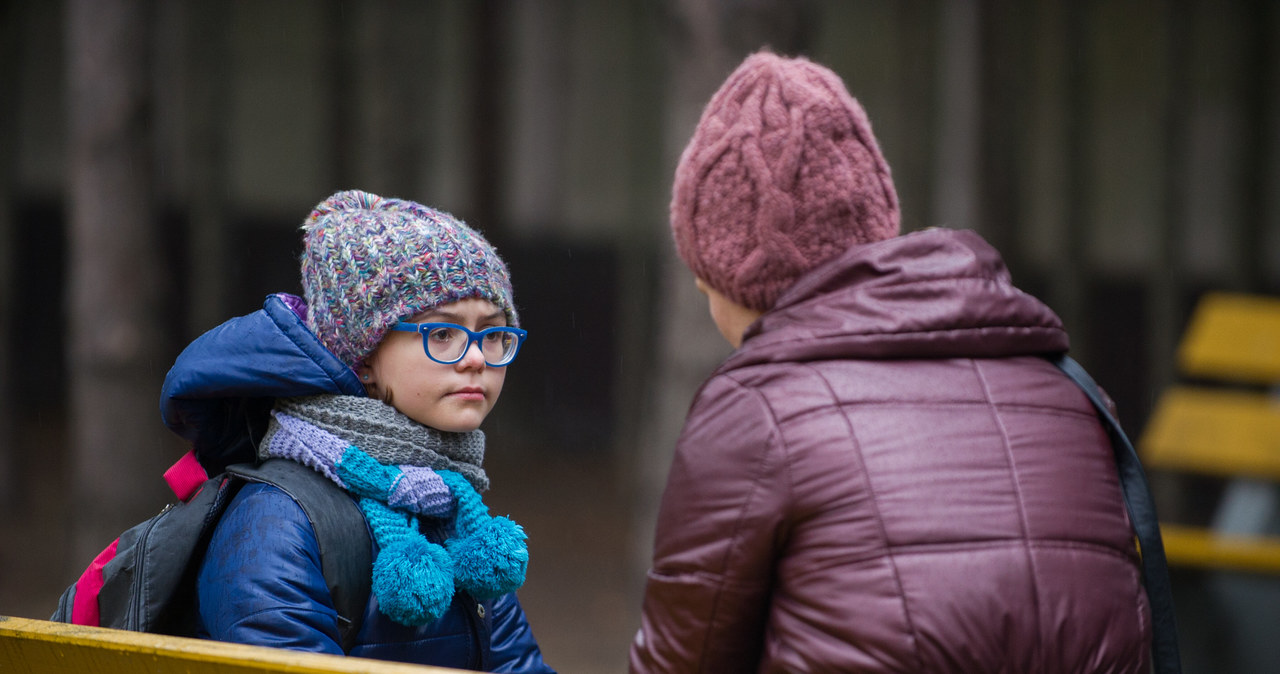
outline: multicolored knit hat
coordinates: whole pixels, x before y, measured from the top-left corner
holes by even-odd
[[[670,218],[678,254],[695,275],[734,302],[762,312],[771,308],[778,297],[805,273],[857,244],[888,239],[899,234],[899,206],[890,171],[877,145],[866,114],[833,71],[802,58],[786,58],[762,51],[747,58],[726,80],[707,105],[676,170]]]
[[[519,326],[508,268],[484,237],[450,214],[407,200],[384,198],[364,191],[340,191],[317,205],[303,225],[305,249],[301,261],[302,286],[308,307],[306,323],[326,347],[353,368],[371,354],[388,330],[396,323],[438,306],[473,297],[488,300],[503,310],[511,327]]]

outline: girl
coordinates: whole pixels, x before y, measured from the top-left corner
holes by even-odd
[[[478,494],[489,486],[483,467],[484,435],[477,429],[500,396],[507,368],[523,343],[507,267],[479,233],[447,214],[413,202],[347,190],[320,202],[304,224],[303,299],[283,294],[270,296],[261,311],[228,322],[198,338],[181,354],[166,379],[161,405],[166,424],[191,441],[197,457],[211,475],[250,451],[260,460],[285,459],[309,467],[353,495],[369,528],[373,555],[371,590],[360,628],[344,644],[338,612],[321,570],[321,556],[314,529],[298,503],[276,486],[250,483],[237,493],[216,527],[196,579],[198,633],[216,640],[487,671],[549,672],[514,592],[523,582],[528,556],[522,529],[508,519],[490,517]]]

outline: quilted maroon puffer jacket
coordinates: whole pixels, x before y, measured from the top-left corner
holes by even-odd
[[[971,231],[930,230],[855,248],[805,277],[747,331],[743,345],[706,382],[691,407],[663,495],[639,633],[631,650],[631,669],[638,672],[1145,672],[1149,657],[1150,615],[1110,445],[1086,396],[1042,355],[1064,352],[1069,342],[1058,318],[1043,304],[1013,287],[997,252]]]

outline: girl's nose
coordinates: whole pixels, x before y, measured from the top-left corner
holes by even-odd
[[[484,355],[479,343],[477,341],[473,341],[468,344],[463,356],[455,365],[461,370],[472,369],[483,369],[486,365]]]

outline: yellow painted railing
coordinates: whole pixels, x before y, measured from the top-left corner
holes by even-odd
[[[1265,394],[1191,387],[1173,387],[1161,396],[1142,439],[1143,461],[1150,467],[1226,477],[1248,477],[1280,482],[1280,398]]]
[[[1280,396],[1276,392],[1280,382],[1280,299],[1240,294],[1214,293],[1206,295],[1197,307],[1179,349],[1179,368],[1184,374],[1204,380],[1216,380],[1216,384],[1174,386],[1162,394],[1137,447],[1147,469],[1280,483]],[[1171,565],[1280,574],[1280,536],[1228,534],[1208,529],[1161,523],[1166,554]],[[1221,384],[1272,387],[1271,393],[1234,390]]]
[[[317,654],[101,628],[80,626],[30,619],[0,616],[0,672],[7,674],[134,674],[140,672],[151,674],[233,674],[266,673],[322,674],[446,674],[460,670],[424,667],[359,658]]]
[[[1275,573],[1280,567],[1280,538],[1236,535],[1216,532],[1208,529],[1166,523],[1161,525],[1162,538],[1167,558],[1181,566],[1215,569],[1226,569],[1266,574]]]
[[[1178,356],[1180,370],[1191,376],[1268,385],[1280,384],[1280,299],[1255,295],[1228,293],[1208,293],[1201,299],[1180,345]]]

